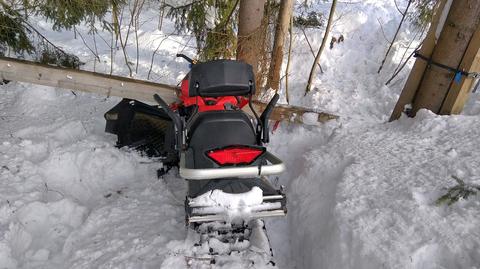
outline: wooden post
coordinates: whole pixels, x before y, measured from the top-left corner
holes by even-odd
[[[461,113],[465,104],[468,99],[471,90],[475,81],[474,77],[468,77],[462,76],[462,79],[460,83],[453,83],[444,101],[440,110],[440,114],[457,114]],[[469,46],[466,51],[462,61],[460,65],[460,69],[466,71],[470,73],[475,72],[480,72],[480,25],[474,34],[472,38]]]
[[[463,61],[470,61],[476,56],[471,52],[470,59],[466,59],[466,53],[474,40],[474,35],[480,24],[480,1],[460,0],[453,1],[444,26],[431,58],[432,62],[439,63],[455,69],[461,66]],[[425,70],[422,81],[412,104],[412,116],[419,110],[425,108],[430,110],[435,113],[440,113],[441,108],[451,88],[457,82],[456,73],[443,67],[432,64]],[[475,48],[470,49],[478,52],[478,44]]]
[[[424,60],[418,59],[415,62],[401,94],[398,101],[391,115],[390,120],[391,121],[398,119],[401,115],[404,110],[405,105],[412,103],[418,88],[421,82],[424,73],[427,67],[427,63]],[[419,51],[419,53],[427,57],[431,57],[436,43],[436,33],[442,13],[445,7],[447,0],[440,0],[434,10],[434,14],[432,22],[428,32]]]

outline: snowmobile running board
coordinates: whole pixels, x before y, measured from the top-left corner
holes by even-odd
[[[192,168],[187,168],[185,161],[185,155],[183,152],[180,157],[179,170],[180,176],[188,180],[198,180],[213,179],[233,177],[252,177],[272,175],[280,174],[285,170],[285,166],[281,160],[269,152],[266,152],[265,155],[266,159],[270,164],[258,166],[234,167],[210,168],[202,168],[198,169]]]

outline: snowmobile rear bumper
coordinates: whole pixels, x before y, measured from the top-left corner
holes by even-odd
[[[227,211],[229,210],[213,206],[204,206],[196,203],[191,199],[187,198],[185,202],[186,216],[186,224],[199,223],[218,221],[231,221],[228,216],[228,212],[220,212],[224,210]],[[260,205],[252,206],[252,211],[248,213],[248,217],[243,220],[248,221],[255,219],[261,219],[271,217],[283,217],[287,215],[286,198],[285,194],[281,193],[280,194],[263,196],[263,201]]]
[[[199,169],[186,167],[185,156],[184,152],[181,154],[179,168],[179,173],[181,177],[190,180],[198,180],[213,179],[233,177],[248,178],[261,176],[274,175],[282,173],[285,169],[285,166],[281,160],[269,152],[265,152],[265,158],[268,164],[259,166],[232,167],[210,168],[201,168]]]
[[[195,223],[210,222],[215,221],[225,221],[225,220],[224,216],[220,215],[204,215],[200,216],[193,216],[187,217],[187,222],[188,224]],[[286,216],[286,212],[282,210],[272,210],[274,211],[256,212],[251,214],[251,219],[262,219],[268,217],[281,217]]]

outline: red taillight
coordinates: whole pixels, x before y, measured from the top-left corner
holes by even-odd
[[[207,156],[220,165],[248,164],[252,163],[256,159],[266,150],[263,148],[255,148],[243,146],[233,146],[230,147],[208,151]]]

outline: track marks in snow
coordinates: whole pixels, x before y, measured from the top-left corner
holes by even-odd
[[[288,219],[290,228],[289,233],[291,237],[292,251],[291,255],[297,259],[297,268],[334,268],[332,261],[340,260],[334,257],[342,254],[339,237],[340,236],[334,214],[336,200],[337,186],[341,179],[345,169],[353,163],[354,159],[340,154],[334,156],[330,155],[323,155],[322,146],[320,150],[316,150],[309,154],[307,158],[307,168],[300,176],[293,180],[290,186],[290,207]],[[339,263],[337,269],[342,267]]]
[[[310,153],[315,149],[328,142],[329,138],[337,125],[335,122],[324,123],[320,128],[317,126],[291,126],[281,122],[281,126],[271,137],[272,140],[269,149],[283,160],[287,168],[285,172],[280,175],[277,180],[273,177],[273,181],[279,188],[280,184],[285,186],[288,200],[287,204],[288,210],[287,218],[274,218],[265,220],[266,225],[276,261],[280,268],[291,268],[295,266],[296,258],[292,252],[299,246],[291,244],[293,235],[290,226],[297,223],[290,223],[289,219],[298,209],[291,204],[291,195],[296,193],[290,187],[297,182],[306,182],[304,171],[311,166]]]

